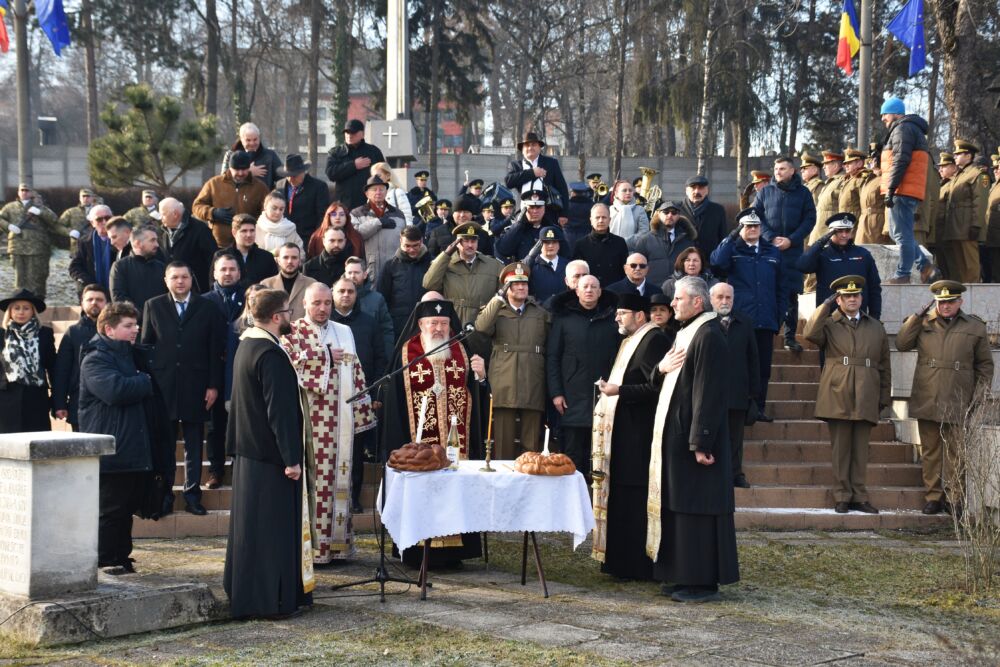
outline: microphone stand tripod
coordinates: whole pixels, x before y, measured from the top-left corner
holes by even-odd
[[[419,583],[405,576],[395,577],[388,572],[385,545],[385,526],[379,521],[380,525],[376,533],[379,550],[379,564],[373,576],[362,580],[331,586],[330,590],[337,590],[374,583],[380,584],[380,602],[385,604],[385,587],[387,582],[394,582],[415,585]],[[416,363],[458,341],[464,340],[474,329],[469,324],[465,329],[434,348],[418,356],[399,368],[387,374],[347,399],[344,403],[351,404],[365,395],[377,391],[381,392],[385,385],[395,377]],[[387,492],[385,486],[388,452],[382,452],[380,443],[376,442],[376,447],[381,459],[383,487],[378,501],[382,504],[377,508],[380,516],[384,510]],[[376,510],[374,506],[372,512],[374,522]],[[431,583],[427,581],[426,586],[431,587]]]

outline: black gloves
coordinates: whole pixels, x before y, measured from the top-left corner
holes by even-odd
[[[234,215],[233,208],[212,208],[212,214],[213,221],[220,224],[231,225]]]
[[[894,207],[895,202],[894,200],[895,196],[895,192],[891,190],[887,192],[885,199],[885,207],[890,209]]]

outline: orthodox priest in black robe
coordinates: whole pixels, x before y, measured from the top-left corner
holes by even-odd
[[[654,560],[654,577],[665,584],[662,591],[678,602],[702,602],[719,598],[718,585],[738,582],[739,574],[734,519],[735,508],[728,431],[728,350],[725,336],[711,307],[707,285],[698,277],[684,277],[676,283],[673,305],[681,326],[671,352],[657,369],[669,369],[674,352],[683,352],[683,364],[662,375],[652,438],[648,500],[647,552]]]
[[[421,402],[426,395],[429,401],[422,439],[424,443],[446,445],[451,416],[457,415],[461,459],[476,459],[482,457],[482,433],[479,404],[479,380],[485,377],[485,366],[482,358],[469,352],[462,342],[455,341],[395,376],[385,389],[383,403],[381,455],[388,458],[389,453],[405,444],[415,441]],[[390,370],[395,370],[444,343],[459,331],[457,315],[452,302],[443,300],[427,300],[417,304],[410,324],[402,333],[397,343]],[[478,557],[482,554],[480,535],[476,533],[432,539],[428,565],[432,568],[457,566],[461,560]],[[419,567],[423,554],[422,545],[404,550],[403,561],[413,567]]]
[[[287,616],[312,603],[313,576],[309,516],[303,482],[305,447],[297,378],[289,357],[279,345],[279,336],[291,332],[286,294],[279,290],[257,291],[251,309],[255,324],[244,332],[234,360],[232,394],[226,443],[228,455],[233,456],[233,484],[229,535],[223,581],[234,618]]]
[[[649,320],[650,300],[637,294],[619,294],[616,316],[620,334],[626,336],[620,346],[608,379],[599,383],[600,396],[594,414],[592,473],[594,480],[594,510],[596,526],[591,557],[601,562],[601,571],[623,579],[653,580],[653,564],[645,550],[647,526],[646,507],[653,422],[659,388],[650,381],[654,371],[669,349],[669,339],[663,331]]]

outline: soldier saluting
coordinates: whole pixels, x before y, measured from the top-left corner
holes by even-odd
[[[954,478],[955,447],[962,435],[962,419],[973,402],[979,399],[991,385],[994,367],[988,343],[985,322],[978,317],[961,311],[962,295],[966,288],[959,281],[939,280],[930,286],[935,299],[921,311],[906,318],[896,336],[896,347],[901,351],[917,350],[918,354],[909,405],[909,415],[917,419],[922,451],[923,480],[926,488],[924,514],[935,514],[962,503],[961,481]],[[948,456],[941,455],[944,447],[949,447]]]

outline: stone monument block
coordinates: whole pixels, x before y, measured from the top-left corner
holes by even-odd
[[[0,593],[34,599],[94,589],[97,582],[97,551],[99,472],[99,455],[114,453],[114,438],[110,436],[64,432],[37,432],[0,435]]]
[[[416,144],[415,131],[411,120],[405,119],[398,119],[394,120],[368,120],[365,127],[365,141],[378,147],[386,159],[392,161],[411,161],[415,160],[414,152]]]
[[[879,274],[880,278],[883,283],[894,276],[899,259],[899,245],[860,244],[860,246],[868,250],[872,255],[875,261]],[[933,255],[923,246],[919,246],[920,253],[933,262]],[[918,271],[914,270],[911,273],[911,283],[920,283],[920,276]]]

